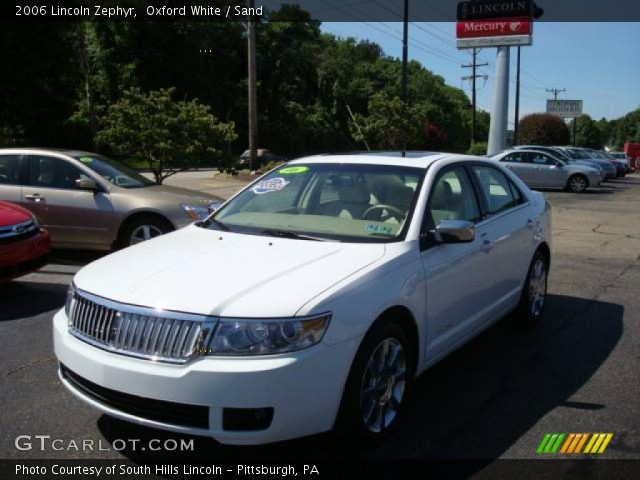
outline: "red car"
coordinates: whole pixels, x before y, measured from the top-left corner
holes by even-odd
[[[47,258],[51,248],[51,242],[49,234],[45,229],[41,228],[34,216],[28,211],[14,204],[0,201],[0,282],[9,280],[27,274],[44,266],[47,262]]]

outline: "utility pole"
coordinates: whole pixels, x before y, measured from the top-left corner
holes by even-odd
[[[249,149],[250,153],[249,164],[250,171],[253,171],[257,166],[257,95],[256,88],[257,77],[256,54],[256,41],[255,20],[251,15],[254,5],[254,0],[247,0],[247,6],[249,7],[247,19],[248,47],[248,109]]]
[[[471,146],[475,143],[476,112],[477,111],[476,100],[476,78],[482,78],[486,81],[488,79],[488,75],[476,75],[476,71],[477,67],[488,66],[488,63],[477,64],[477,49],[474,47],[472,57],[473,55],[472,65],[462,65],[461,68],[472,68],[472,76],[463,76],[461,80],[471,80],[472,84],[472,114],[471,137]]]
[[[521,48],[519,45],[517,48],[517,61],[516,84],[515,106],[514,129],[514,141],[513,145],[518,145],[518,132],[519,114],[520,92],[520,70],[521,52]]]
[[[552,93],[553,93],[554,97],[554,100],[557,100],[558,94],[567,90],[565,89],[559,89],[555,88],[557,89],[546,89],[547,92]]]
[[[404,0],[403,36],[402,67],[401,92],[403,102],[408,106],[408,32],[409,8],[409,0]],[[403,141],[403,145],[402,156],[404,157],[406,153],[406,135]]]
[[[497,50],[495,70],[495,87],[493,107],[491,113],[491,119],[487,154],[490,156],[503,150],[506,146],[506,137],[508,122],[509,71],[510,47],[506,46],[498,46]]]

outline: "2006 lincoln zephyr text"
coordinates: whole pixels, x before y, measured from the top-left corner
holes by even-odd
[[[292,161],[259,178],[216,210],[210,217],[178,231],[120,251],[88,265],[76,274],[65,307],[54,318],[54,339],[62,383],[78,397],[110,415],[133,422],[174,431],[210,436],[226,444],[252,444],[270,442],[326,431],[336,426],[366,439],[381,438],[392,429],[405,404],[409,385],[415,376],[514,309],[513,321],[534,322],[542,317],[550,259],[550,207],[541,194],[529,190],[517,177],[494,161],[460,155],[410,152],[404,157],[397,153],[315,156]]]

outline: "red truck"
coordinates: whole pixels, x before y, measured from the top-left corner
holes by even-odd
[[[640,143],[624,143],[624,150],[629,160],[629,164],[631,167],[636,169],[636,171],[640,170]]]

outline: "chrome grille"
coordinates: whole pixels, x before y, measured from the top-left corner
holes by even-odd
[[[117,303],[76,289],[69,310],[69,329],[71,334],[80,339],[93,345],[115,353],[153,360],[175,363],[184,363],[202,354],[217,320],[213,317],[168,311]]]

